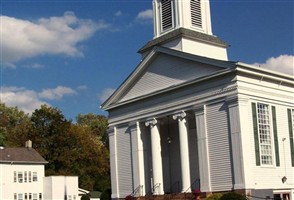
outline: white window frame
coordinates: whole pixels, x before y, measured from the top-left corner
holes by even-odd
[[[275,154],[274,156],[275,149],[274,142],[273,129],[272,118],[271,107],[270,105],[265,103],[257,102],[256,107],[257,120],[258,136],[259,144],[260,158],[260,162],[261,166],[267,166],[271,167],[275,165]],[[265,116],[263,112],[260,112],[265,110],[262,110],[261,106],[265,106],[267,108],[266,112],[267,112]],[[267,156],[271,160],[266,160]]]

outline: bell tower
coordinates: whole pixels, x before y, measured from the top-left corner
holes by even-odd
[[[153,0],[154,22],[154,38],[156,38],[180,27],[207,34],[212,35],[210,13],[210,9],[209,0]]]
[[[228,60],[227,55],[227,49],[228,45],[220,39],[212,34],[210,11],[210,5],[209,0],[153,0],[154,35],[153,40],[150,41],[143,47],[139,51],[143,56],[151,50],[155,46],[160,46],[177,50],[205,57],[221,60]]]

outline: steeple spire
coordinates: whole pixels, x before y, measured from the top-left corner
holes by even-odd
[[[180,51],[205,57],[223,60],[228,60],[227,55],[227,49],[228,45],[217,37],[212,34],[210,11],[210,5],[209,0],[153,0],[154,30],[154,37],[152,41],[150,41],[138,51],[144,56],[155,46],[160,46]]]

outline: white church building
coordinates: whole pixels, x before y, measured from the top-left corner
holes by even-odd
[[[101,107],[109,113],[109,129],[112,199],[121,199],[129,195],[140,196],[157,195],[158,197],[176,193],[190,193],[196,190],[203,196],[218,192],[237,191],[255,199],[261,198],[288,199],[294,200],[294,142],[293,138],[294,126],[294,76],[284,74],[239,62],[229,61],[227,55],[227,44],[212,34],[209,0],[153,0],[154,26],[154,38],[139,50],[143,59],[129,76]]]

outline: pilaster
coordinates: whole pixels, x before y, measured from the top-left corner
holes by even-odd
[[[201,192],[211,192],[210,171],[209,155],[208,146],[208,142],[206,124],[206,108],[205,104],[200,106],[196,107],[193,109],[194,111],[196,123],[196,127],[198,146],[199,167],[200,177],[200,188]]]
[[[129,128],[131,133],[132,147],[132,162],[133,168],[134,188],[132,189],[136,190],[136,194],[134,195],[140,196],[144,196],[145,194],[144,183],[145,185],[144,156],[143,143],[141,135],[142,134],[140,128],[139,122],[134,122],[129,124]]]
[[[231,148],[233,160],[233,166],[234,188],[235,190],[240,189],[248,189],[248,187],[253,180],[252,173],[250,169],[250,155],[246,149],[250,146],[247,142],[249,137],[246,138],[245,134],[241,133],[248,133],[248,124],[246,124],[248,113],[248,99],[240,96],[234,96],[226,99],[226,102],[228,106],[230,130],[231,142]]]
[[[109,141],[110,145],[110,155],[111,173],[111,183],[112,191],[111,198],[113,199],[120,198],[119,193],[118,175],[117,156],[117,140],[116,136],[117,132],[116,131],[116,127],[109,127],[108,132]]]

